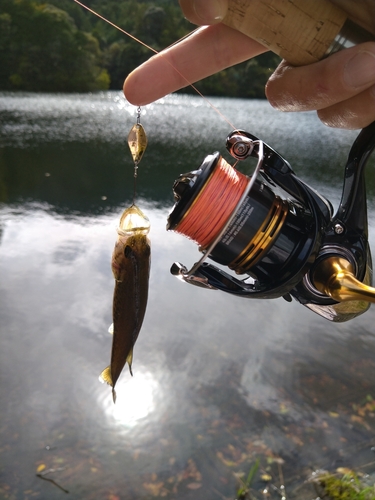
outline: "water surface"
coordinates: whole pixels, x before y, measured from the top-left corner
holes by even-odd
[[[118,92],[84,95],[0,94],[0,408],[0,497],[13,499],[65,497],[61,488],[36,476],[37,471],[56,469],[44,477],[53,479],[75,499],[235,499],[238,473],[247,473],[257,457],[276,487],[285,482],[289,498],[307,499],[317,498],[312,486],[303,484],[314,469],[346,466],[373,473],[375,437],[375,366],[374,309],[348,323],[334,325],[293,302],[244,300],[182,284],[168,273],[175,260],[191,265],[199,256],[196,246],[179,235],[165,232],[166,219],[173,203],[170,186],[180,173],[197,168],[205,155],[219,149],[224,154],[225,136],[232,130],[201,98],[173,95],[144,108],[142,118],[150,143],[139,168],[138,203],[151,219],[152,261],[149,303],[143,328],[134,351],[133,378],[125,369],[117,385],[117,403],[113,406],[110,388],[97,382],[100,372],[109,362],[111,338],[107,331],[110,324],[113,287],[110,262],[119,217],[132,198],[132,165],[126,142],[127,133],[134,122],[136,111]],[[320,124],[314,114],[280,114],[263,101],[211,99],[236,127],[245,129],[269,143],[289,160],[297,174],[331,199],[335,207],[340,199],[343,167],[356,132],[331,130]],[[368,174],[369,190],[370,243],[375,249],[374,161]],[[258,477],[253,486],[259,499],[265,486]],[[275,489],[272,498],[281,498]]]

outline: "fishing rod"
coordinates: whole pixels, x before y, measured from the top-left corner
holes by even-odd
[[[173,186],[175,204],[168,218],[167,229],[180,233],[197,243],[203,256],[189,269],[176,261],[172,266],[171,273],[185,282],[209,289],[220,290],[239,297],[265,299],[282,297],[288,301],[294,299],[326,319],[338,322],[347,321],[367,311],[371,302],[375,302],[375,290],[372,286],[372,263],[369,245],[365,177],[365,167],[375,147],[375,121],[360,132],[351,149],[344,170],[344,178],[341,202],[335,215],[330,202],[297,177],[288,161],[267,144],[249,132],[236,129],[227,137],[226,148],[235,161],[233,167],[217,152],[206,157],[198,168],[179,176]],[[266,0],[229,0],[228,14],[222,22],[253,38],[294,65],[310,64],[339,50],[367,41],[374,41],[374,36],[347,18],[346,14],[328,1],[310,2],[299,0],[277,3]],[[251,176],[246,176],[237,170],[237,163],[256,157],[257,165]],[[205,262],[209,258],[221,267]],[[186,78],[174,67],[190,86]]]

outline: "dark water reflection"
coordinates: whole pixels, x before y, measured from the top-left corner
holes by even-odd
[[[282,301],[247,301],[181,284],[168,273],[171,263],[176,260],[192,265],[198,254],[195,245],[164,229],[171,203],[171,185],[177,174],[197,167],[205,154],[224,147],[224,139],[230,128],[197,98],[171,97],[146,108],[142,121],[149,135],[149,147],[140,167],[139,203],[152,220],[152,267],[149,304],[143,328],[135,349],[134,378],[125,372],[119,380],[115,407],[108,387],[98,383],[98,375],[109,361],[111,339],[107,331],[111,318],[113,283],[109,264],[118,217],[131,199],[132,169],[125,138],[134,118],[134,110],[116,92],[89,96],[0,95],[1,140],[0,159],[0,363],[0,498],[59,498],[65,495],[58,487],[35,476],[37,470],[57,469],[45,477],[53,479],[75,499],[235,498],[236,473],[247,472],[258,457],[276,485],[285,480],[288,498],[309,499],[317,497],[312,487],[303,484],[313,469],[353,466],[372,474],[375,456],[371,449],[375,444],[374,428],[375,364],[374,309],[347,324],[331,324],[297,304]],[[264,102],[215,99],[215,103],[238,126],[260,136],[289,158],[296,172],[338,204],[343,165],[355,133],[325,129],[312,114],[277,114]],[[369,206],[371,245],[375,249],[374,169],[370,167]],[[260,491],[265,487],[259,480],[254,487]]]

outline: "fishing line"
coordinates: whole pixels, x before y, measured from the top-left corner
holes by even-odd
[[[174,230],[186,236],[199,244],[202,250],[206,249],[217,237],[223,229],[229,218],[235,209],[245,190],[249,181],[248,177],[236,170],[221,157],[216,166],[197,196],[192,205]]]
[[[200,245],[202,249],[208,248],[224,229],[244,194],[249,182],[249,178],[237,171],[222,158],[214,170],[191,207],[175,229]],[[140,122],[140,109],[138,106],[137,115],[137,123],[131,130],[128,138],[128,142],[134,161],[134,176],[133,203],[135,203],[136,193],[136,185],[138,164],[142,156],[147,143],[147,139],[143,128]],[[154,53],[159,55],[158,51],[78,0],[73,1],[113,27]],[[204,96],[166,57],[165,60],[172,68],[232,129],[237,130],[227,117]],[[201,29],[200,27],[170,45],[167,49],[188,38]]]
[[[88,11],[101,19],[109,24],[113,27],[156,54],[160,53],[155,49],[125,30],[120,27],[84,4],[78,0],[72,0],[76,3]],[[225,121],[229,124],[232,129],[237,130],[236,128],[225,115],[206,98],[173,64],[167,59],[165,60],[179,75],[203,100]],[[189,37],[194,33],[200,30],[202,28],[197,28],[197,29],[181,38],[181,39],[175,42],[168,47],[169,48]]]

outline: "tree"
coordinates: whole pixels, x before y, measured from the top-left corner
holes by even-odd
[[[64,11],[54,6],[48,4],[36,5],[27,0],[19,0],[12,2],[8,2],[8,18],[2,21],[7,23],[10,36],[2,37],[2,51],[8,52],[11,62],[6,65],[6,70],[1,72],[0,88],[15,90],[19,89],[37,91],[85,91],[109,88],[109,76],[101,66],[101,53],[98,42],[92,35],[78,30],[72,18]]]
[[[113,43],[106,51],[105,56],[105,65],[110,76],[112,89],[121,89],[126,76],[138,65],[146,60],[149,56],[149,50],[132,40],[122,40]]]
[[[58,91],[92,91],[102,89],[121,89],[124,80],[129,73],[153,54],[148,49],[70,0],[0,0],[0,90]],[[132,35],[159,51],[186,35],[193,28],[183,17],[177,0],[160,0],[156,3],[149,0],[84,0],[85,4]],[[264,86],[269,76],[279,61],[278,57],[269,52],[253,60],[245,62],[202,81],[196,85],[206,95],[224,95],[234,97],[264,98]],[[188,86],[183,92],[193,92]]]

